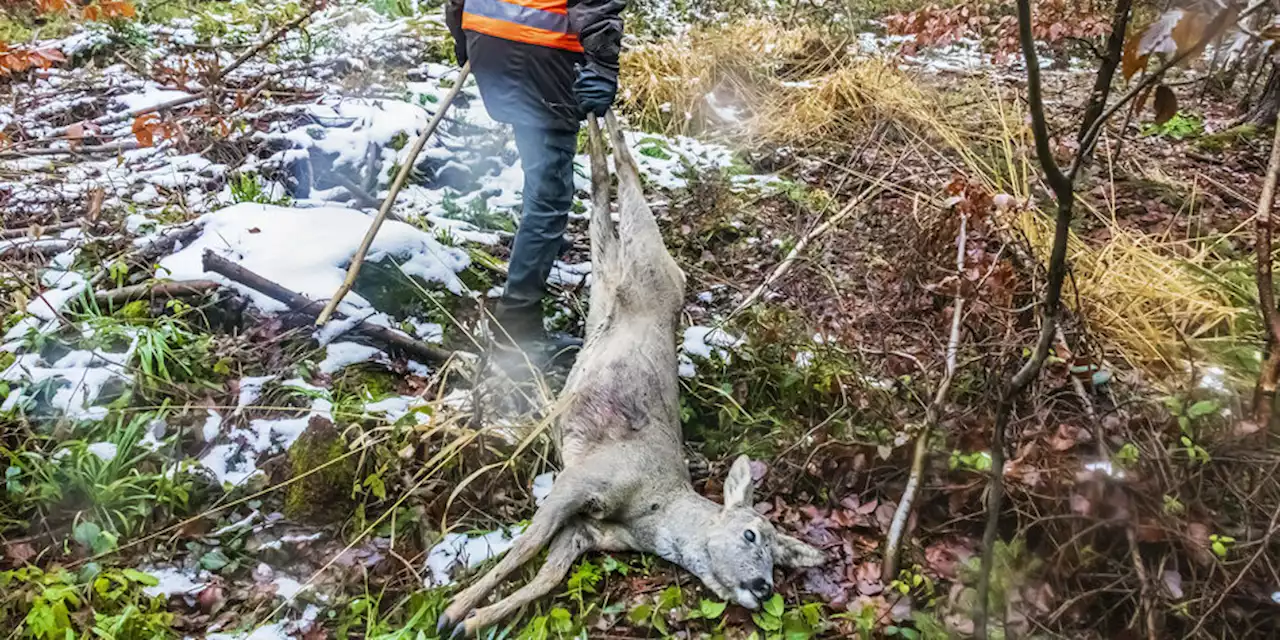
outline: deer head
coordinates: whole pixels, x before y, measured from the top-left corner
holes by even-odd
[[[795,538],[779,533],[768,520],[753,509],[754,485],[747,456],[740,456],[733,464],[725,481],[724,504],[712,518],[706,530],[706,568],[713,580],[703,579],[717,594],[753,610],[773,591],[773,568],[775,564],[790,567],[808,567],[820,565],[824,558],[819,550]]]

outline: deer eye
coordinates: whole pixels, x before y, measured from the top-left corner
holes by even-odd
[[[746,541],[753,544],[756,540],[756,535],[754,531],[748,529],[743,534]]]

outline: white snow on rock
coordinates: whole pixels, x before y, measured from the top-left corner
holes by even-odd
[[[326,348],[326,356],[318,365],[321,372],[330,375],[354,364],[378,360],[385,360],[385,355],[380,349],[352,342],[332,342]]]
[[[285,305],[253,289],[204,271],[201,260],[205,250],[211,250],[288,289],[315,299],[329,298],[343,281],[346,267],[352,258],[371,221],[370,217],[358,211],[340,208],[298,209],[251,203],[243,203],[203,216],[199,221],[203,233],[188,246],[160,262],[174,280],[210,278],[235,286],[265,312],[286,311]],[[468,266],[469,258],[465,251],[441,245],[427,233],[401,222],[389,221],[383,224],[370,249],[368,260],[376,262],[386,259],[395,259],[406,274],[442,284],[456,294],[462,295],[467,289],[456,274]],[[353,292],[346,296],[344,306],[368,307],[368,302]]]
[[[435,587],[447,585],[452,583],[451,573],[459,567],[470,569],[478,566],[487,560],[498,556],[510,549],[521,533],[500,529],[485,533],[473,535],[453,533],[446,534],[445,539],[430,550],[426,562],[429,575],[426,581],[426,586]]]
[[[23,349],[20,339],[5,343],[0,350],[17,353],[15,361],[0,373],[0,380],[33,385],[52,379],[56,388],[46,407],[33,407],[38,410],[51,409],[72,419],[102,419],[107,413],[106,407],[96,406],[99,398],[107,385],[116,380],[129,381],[130,377],[125,371],[137,345],[137,335],[125,332],[122,337],[130,340],[122,351],[109,351],[104,349],[76,350],[64,353],[51,362],[39,353],[21,353]],[[13,392],[6,400],[5,409],[10,411],[26,401],[23,390]],[[90,341],[99,335],[88,323],[78,326],[85,341]]]
[[[199,460],[200,466],[207,470],[219,485],[239,486],[259,473],[256,461],[263,456],[286,451],[305,430],[313,417],[331,418],[332,403],[328,396],[328,392],[298,380],[285,382],[281,385],[303,391],[313,395],[310,412],[299,418],[261,419],[251,420],[247,427],[238,427],[216,437],[219,443],[208,450]]]
[[[264,384],[276,378],[273,374],[268,376],[248,377],[241,378],[239,382],[239,392],[236,406],[233,415],[241,415],[245,409],[257,401],[261,394]]]
[[[288,620],[261,626],[248,633],[238,632],[228,632],[208,633],[204,636],[206,640],[293,640],[294,636],[289,630],[294,626]]]

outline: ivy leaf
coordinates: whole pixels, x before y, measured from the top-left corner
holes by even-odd
[[[209,571],[216,572],[225,567],[230,563],[230,559],[218,548],[208,552],[201,557],[199,561],[202,567]]]
[[[782,620],[778,617],[768,613],[757,613],[752,615],[752,619],[759,628],[768,631],[779,631],[782,627]]]
[[[1221,558],[1225,558],[1227,554],[1227,548],[1224,542],[1220,540],[1215,540],[1211,546],[1212,550],[1217,556]]]
[[[549,615],[551,628],[556,631],[562,633],[569,633],[573,627],[573,622],[572,617],[568,610],[558,607],[551,610]]]
[[[135,569],[129,568],[123,569],[123,575],[131,581],[146,586],[155,586],[159,584],[159,580],[153,576]]]
[[[641,625],[647,623],[653,612],[653,606],[646,604],[642,604],[629,611],[627,616],[630,623],[634,625]]]
[[[784,609],[784,603],[780,594],[775,593],[772,597],[763,604],[763,610],[778,619],[782,616]]]
[[[1191,405],[1187,410],[1187,415],[1193,419],[1209,415],[1215,413],[1219,410],[1220,406],[1218,402],[1214,400],[1201,400]]]
[[[725,611],[727,604],[723,602],[717,602],[712,600],[704,599],[700,601],[699,610],[703,617],[709,619],[716,619]]]

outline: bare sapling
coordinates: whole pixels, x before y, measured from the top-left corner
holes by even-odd
[[[1256,275],[1259,307],[1266,339],[1267,351],[1255,390],[1252,409],[1254,422],[1262,428],[1268,427],[1272,419],[1277,386],[1280,382],[1280,317],[1277,313],[1275,298],[1272,265],[1272,241],[1274,217],[1272,213],[1280,165],[1280,119],[1275,124],[1275,132],[1264,185],[1257,204],[1255,246],[1257,264]]]
[[[773,566],[813,567],[824,560],[821,551],[779,532],[753,509],[753,484],[747,457],[736,459],[724,483],[724,505],[706,498],[694,491],[683,452],[679,413],[678,361],[674,338],[684,293],[684,275],[666,249],[656,221],[643,196],[638,170],[612,114],[605,119],[612,144],[618,179],[618,221],[611,217],[604,141],[595,118],[588,121],[594,208],[590,226],[593,275],[585,343],[559,397],[558,418],[551,432],[564,469],[523,535],[494,567],[455,597],[438,622],[441,629],[452,628],[454,635],[472,635],[504,619],[555,588],[564,579],[577,557],[590,550],[649,552],[691,571],[718,597],[754,609],[773,592]],[[489,595],[510,575],[546,548],[549,553],[534,579],[499,601],[483,606]]]

